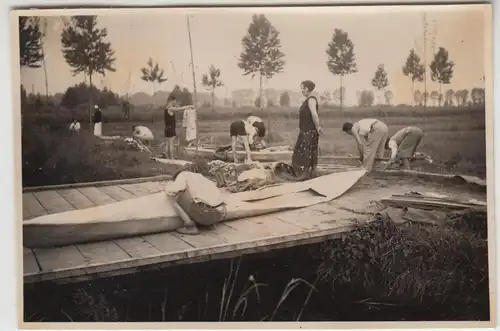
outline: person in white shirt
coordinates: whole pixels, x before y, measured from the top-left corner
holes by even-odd
[[[183,222],[183,227],[176,231],[185,234],[199,234],[198,227],[204,227],[213,228],[215,225],[223,220],[226,213],[226,208],[222,194],[214,182],[198,173],[187,170],[181,170],[174,175],[171,181],[167,182],[164,190],[167,197]]]
[[[145,126],[135,125],[132,128],[133,132],[132,135],[136,141],[137,140],[140,144],[142,144],[148,147],[151,147],[151,143],[154,139],[154,136],[151,130]]]
[[[72,121],[69,127],[69,130],[72,131],[79,132],[80,130],[80,124],[76,119],[72,119]]]
[[[356,141],[358,150],[360,155],[360,159],[365,169],[369,172],[371,172],[376,158],[383,158],[385,150],[385,146],[388,135],[388,128],[386,124],[377,119],[372,119],[363,119],[353,124],[348,122],[343,124],[342,131],[354,137]]]
[[[244,147],[247,155],[245,162],[250,163],[252,162],[251,153],[251,146],[260,141],[265,147],[265,141],[262,139],[265,135],[266,129],[264,123],[257,117],[252,116],[248,116],[243,120],[237,120],[231,123],[230,128],[230,134],[232,141],[232,146],[233,162],[237,164],[238,160],[236,154],[236,150],[238,139],[242,141]]]
[[[405,170],[410,170],[410,162],[414,155],[425,133],[419,128],[410,126],[402,129],[398,131],[390,138],[385,147],[387,149],[391,150],[391,156],[389,161],[384,168],[385,171],[387,169],[398,161],[402,159]]]

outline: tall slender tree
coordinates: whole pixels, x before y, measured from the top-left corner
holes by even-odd
[[[280,33],[263,14],[257,15],[252,15],[252,21],[249,25],[247,33],[242,39],[243,50],[240,55],[238,67],[244,71],[243,75],[250,75],[253,79],[257,74],[259,77],[259,99],[262,100],[262,87],[263,79],[270,79],[275,75],[283,72],[285,63],[284,59],[284,55],[281,50],[281,46]],[[268,127],[270,131],[270,118],[268,113]],[[263,102],[259,102],[259,108],[263,108]]]
[[[439,95],[442,96],[442,84],[450,84],[453,74],[455,63],[449,59],[449,55],[447,50],[440,46],[438,52],[434,56],[434,58],[430,65],[431,73],[431,78],[433,82],[437,81],[439,84]],[[439,99],[439,106],[441,106],[441,96]]]
[[[207,74],[203,74],[202,79],[202,84],[206,89],[211,91],[212,101],[212,112],[215,112],[215,91],[217,87],[220,87],[224,85],[220,78],[221,73],[220,69],[214,68],[216,67],[212,64],[209,68],[209,73]]]
[[[412,96],[416,95],[415,94],[414,87],[415,82],[422,82],[424,78],[425,68],[421,61],[420,57],[416,53],[414,49],[411,49],[405,64],[402,69],[404,75],[410,78],[412,83]]]
[[[117,70],[113,66],[115,61],[114,52],[111,47],[110,43],[106,41],[107,35],[107,28],[97,28],[98,21],[97,16],[72,16],[61,33],[62,53],[67,63],[72,69],[73,76],[83,73],[85,78],[88,77],[91,91],[93,84],[92,79],[95,74],[105,76],[107,71],[113,72]],[[92,122],[92,112],[93,102],[92,93],[90,93],[89,121]]]
[[[376,89],[379,95],[379,103],[381,103],[381,100],[380,91],[384,89],[389,85],[389,81],[385,70],[383,64],[379,64],[373,78],[371,82],[372,86]]]
[[[146,67],[141,68],[141,79],[144,81],[152,84],[153,95],[152,96],[152,107],[154,108],[156,104],[155,100],[156,90],[156,84],[160,85],[168,80],[164,75],[164,69],[160,69],[158,62],[155,63],[152,58],[149,58]]]
[[[340,92],[343,88],[343,77],[357,72],[357,68],[354,50],[354,46],[347,33],[340,29],[335,29],[332,39],[329,43],[326,51],[328,58],[326,63],[329,70],[333,75],[338,75],[340,78]],[[340,107],[342,110],[344,98],[343,92],[340,95]]]

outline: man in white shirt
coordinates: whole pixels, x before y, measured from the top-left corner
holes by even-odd
[[[376,158],[383,158],[385,150],[385,146],[388,135],[388,128],[386,124],[377,119],[363,119],[353,124],[348,122],[343,124],[342,131],[354,137],[356,141],[358,150],[360,155],[360,159],[363,164],[363,166],[369,173],[372,170],[374,162]]]
[[[391,150],[391,157],[389,161],[384,168],[384,170],[388,168],[399,160],[402,160],[405,169],[410,171],[410,162],[414,155],[424,135],[423,131],[419,128],[410,126],[402,129],[398,131],[390,138],[385,147]]]
[[[137,140],[140,144],[142,144],[148,147],[151,147],[151,143],[154,139],[154,135],[150,129],[144,126],[136,125],[134,125],[132,129],[133,131],[132,135],[136,141]]]
[[[183,222],[184,227],[177,229],[177,232],[194,235],[199,233],[198,227],[212,227],[223,220],[225,215],[225,205],[223,197],[220,191],[214,182],[198,173],[187,170],[182,170],[173,176],[172,181],[167,182],[164,190],[167,197]]]

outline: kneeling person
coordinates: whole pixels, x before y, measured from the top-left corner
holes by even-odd
[[[176,231],[185,234],[199,234],[198,227],[210,227],[220,222],[224,219],[226,212],[226,207],[221,193],[214,182],[200,174],[186,170],[182,170],[175,174],[172,180],[165,185],[165,193],[170,199],[174,208],[183,221],[184,226]]]
[[[133,132],[133,137],[140,143],[149,147],[151,147],[151,143],[154,139],[154,135],[150,129],[144,126],[136,125],[135,124],[132,128]]]
[[[398,161],[402,160],[406,170],[410,170],[410,163],[424,135],[423,131],[419,127],[406,127],[400,130],[393,135],[386,144],[385,148],[391,150],[391,157],[384,169],[385,170]]]

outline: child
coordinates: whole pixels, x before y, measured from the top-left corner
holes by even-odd
[[[80,130],[80,124],[77,120],[73,118],[69,128],[70,132],[71,131],[79,132]]]

